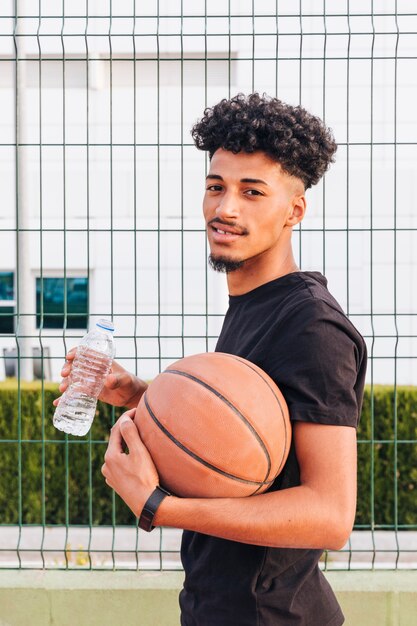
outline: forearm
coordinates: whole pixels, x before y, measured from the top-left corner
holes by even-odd
[[[154,525],[185,529],[244,543],[274,547],[293,548],[339,549],[346,543],[352,528],[356,505],[356,432],[352,428],[299,423],[292,428],[300,469],[300,485],[295,487],[244,498],[182,498],[167,496],[161,503],[154,518]],[[108,483],[120,496],[139,518],[147,500],[159,482],[157,470],[132,421],[134,410],[120,417],[112,429],[102,471]],[[123,450],[123,441],[127,444],[130,454],[125,454]]]
[[[203,533],[239,542],[272,547],[338,549],[342,547],[348,538],[353,520],[348,510],[352,508],[351,504],[345,507],[319,496],[317,492],[303,485],[294,488],[247,498],[217,499],[183,499],[172,497],[165,498],[156,514],[155,521],[157,525],[176,527]]]

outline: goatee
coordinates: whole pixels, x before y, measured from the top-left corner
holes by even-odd
[[[237,270],[241,268],[244,264],[244,260],[232,260],[226,257],[214,256],[210,253],[208,260],[210,266],[216,271],[225,273],[229,273]]]

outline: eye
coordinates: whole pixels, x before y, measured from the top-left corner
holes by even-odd
[[[264,194],[258,190],[256,189],[250,189],[243,192],[247,195],[252,196],[263,196]]]
[[[222,190],[222,186],[217,184],[213,184],[206,187],[206,191],[208,191],[217,192]]]

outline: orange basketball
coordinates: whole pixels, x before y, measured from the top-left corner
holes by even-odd
[[[135,422],[159,472],[161,485],[178,496],[193,497],[238,497],[258,494],[268,489],[281,470],[288,455],[291,438],[291,430],[287,406],[280,391],[272,379],[256,365],[240,357],[222,353],[204,353],[183,358],[171,365],[154,379],[137,407]]]

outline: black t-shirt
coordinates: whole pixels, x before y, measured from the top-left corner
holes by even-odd
[[[267,283],[242,296],[232,296],[217,345],[215,350],[244,357],[259,366],[273,378],[281,390],[288,404],[291,420],[357,427],[361,408],[366,366],[366,349],[364,341],[328,291],[326,278],[315,272],[296,272]],[[182,626],[339,626],[345,620],[334,594],[318,566],[321,550],[272,548],[239,543],[185,530],[182,543],[182,560],[186,577],[180,597]],[[289,488],[300,484],[299,468],[293,444],[288,459],[270,490]]]

